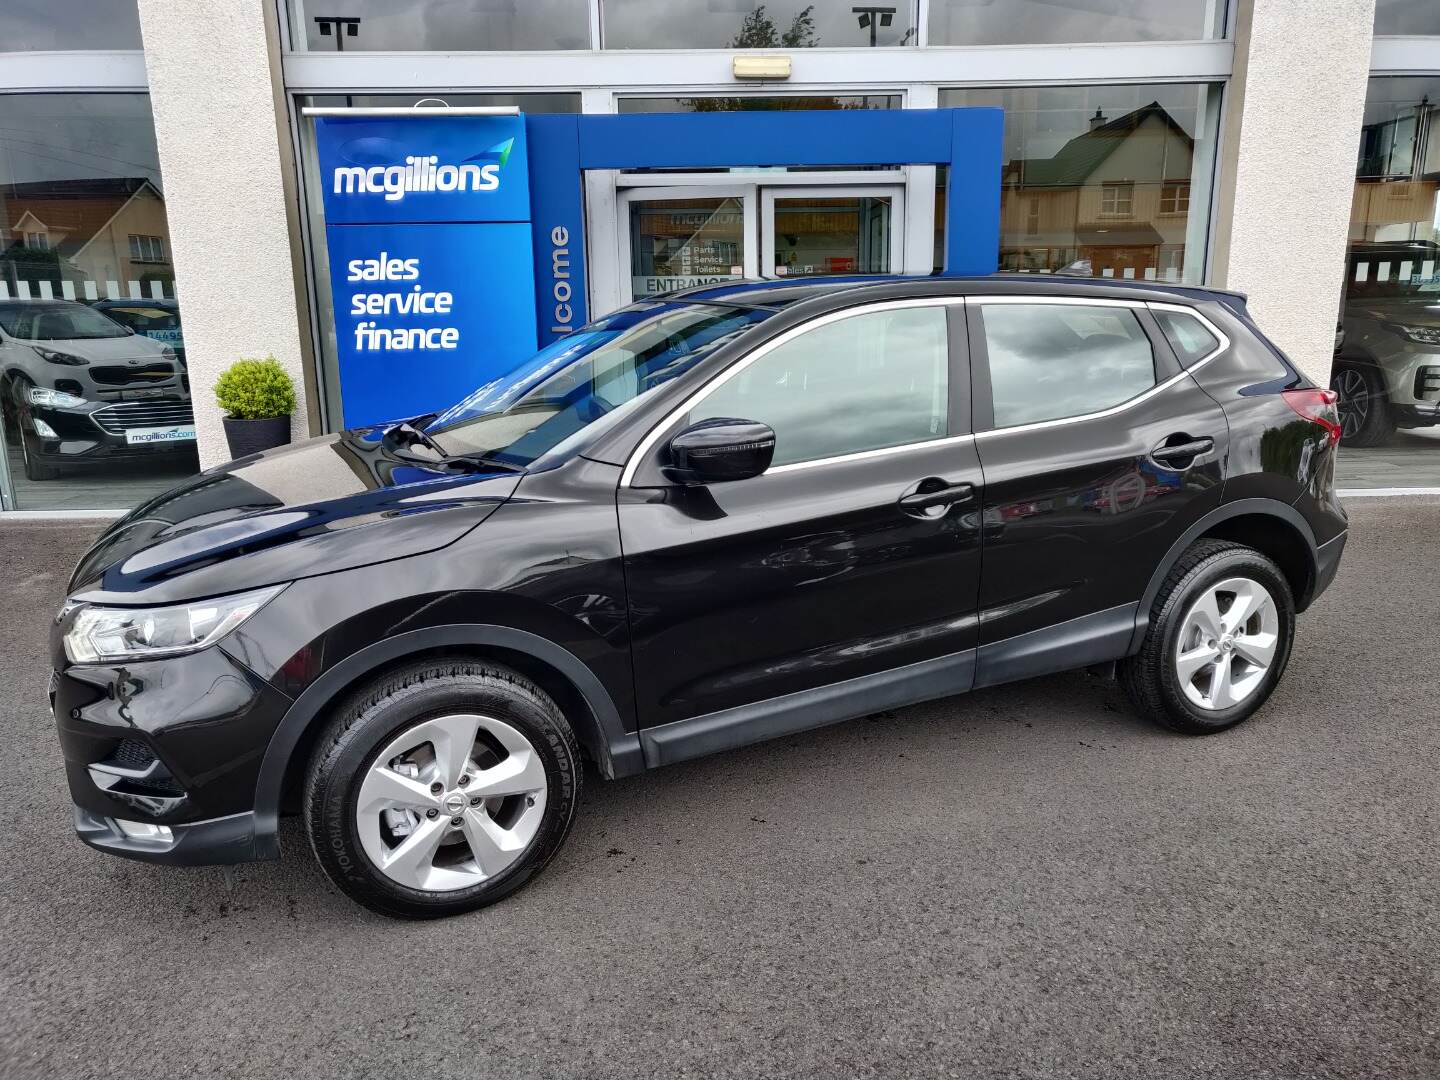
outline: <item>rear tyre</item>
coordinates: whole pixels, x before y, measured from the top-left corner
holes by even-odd
[[[1332,375],[1331,387],[1339,396],[1338,406],[1342,432],[1342,440],[1345,445],[1362,448],[1382,445],[1395,433],[1396,425],[1391,415],[1384,380],[1378,369],[1369,365],[1346,364],[1337,365]]]
[[[387,674],[343,702],[309,762],[303,805],[305,825],[314,854],[331,880],[354,901],[391,917],[432,918],[458,914],[491,904],[520,888],[550,861],[570,829],[581,786],[580,756],[574,734],[553,700],[535,685],[507,668],[475,660],[459,658],[421,661]]]
[[[1121,686],[1137,710],[1164,727],[1186,734],[1208,734],[1224,730],[1247,719],[1267,701],[1288,663],[1295,626],[1294,600],[1288,583],[1276,565],[1259,551],[1235,543],[1207,540],[1191,545],[1169,572],[1156,597],[1144,642],[1137,654],[1120,662],[1117,673]]]

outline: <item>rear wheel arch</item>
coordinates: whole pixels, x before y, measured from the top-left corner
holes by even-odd
[[[367,646],[325,672],[295,700],[272,736],[261,765],[255,796],[255,840],[257,857],[278,857],[277,823],[287,798],[303,784],[306,765],[332,709],[358,687],[383,676],[386,672],[429,656],[466,657],[489,660],[513,669],[539,685],[562,708],[580,744],[607,778],[643,770],[637,733],[626,731],[612,697],[586,664],[563,647],[535,634],[509,627],[484,624],[454,624],[411,631]]]
[[[1297,612],[1304,611],[1313,595],[1318,566],[1317,547],[1312,529],[1299,512],[1285,503],[1266,499],[1244,499],[1219,507],[1193,525],[1173,544],[1154,571],[1139,606],[1136,627],[1131,639],[1129,652],[1134,653],[1142,643],[1156,598],[1168,574],[1188,548],[1201,539],[1227,540],[1245,545],[1263,553],[1279,566],[1291,588]]]

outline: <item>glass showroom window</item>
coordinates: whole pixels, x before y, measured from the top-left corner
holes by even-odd
[[[1057,0],[1006,0],[1002,3],[988,3],[975,0],[929,0],[928,43],[932,45],[985,45],[1194,40],[1224,37],[1225,28],[1225,4],[1220,0]]]
[[[5,120],[0,129],[0,400],[5,452],[1,473],[8,505],[22,509],[130,508],[196,471],[195,434],[161,178],[148,96],[141,94],[15,94],[0,97]]]
[[[848,47],[889,47],[915,44],[916,24],[913,0],[881,0],[877,3],[828,0],[601,0],[603,46],[612,49],[690,49]]]
[[[138,50],[142,48],[136,0],[5,0],[0,26],[0,52],[79,50]]]
[[[1333,385],[1341,394],[1342,440],[1347,447],[1339,466],[1345,487],[1440,483],[1440,330],[1440,75],[1424,77],[1370,79],[1359,150]]]
[[[1001,106],[1006,114],[1002,194],[1001,269],[1199,283],[1204,281],[1209,206],[1221,91],[1217,84],[1159,84],[947,90],[940,94],[941,106]]]
[[[582,50],[590,48],[589,0],[351,0],[290,0],[291,38],[297,50],[330,51],[513,51]]]
[[[335,328],[324,220],[322,190],[319,178],[314,122],[302,117],[300,123],[301,165],[308,232],[311,277],[315,299],[315,325],[318,329],[323,415],[327,431],[339,427],[343,414],[335,337]],[[581,104],[579,93],[493,94],[445,94],[442,99],[451,106],[516,106],[526,113],[579,113]],[[326,96],[301,97],[298,106],[413,107],[420,101],[435,102],[438,96],[433,93],[414,94]]]
[[[1433,0],[1377,0],[1374,33],[1378,36],[1417,36],[1440,35],[1440,5]]]

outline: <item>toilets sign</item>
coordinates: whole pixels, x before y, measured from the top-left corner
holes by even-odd
[[[525,128],[521,116],[374,117],[361,115],[317,117],[317,136],[345,426],[357,426],[444,409],[531,355],[536,347],[535,302]]]

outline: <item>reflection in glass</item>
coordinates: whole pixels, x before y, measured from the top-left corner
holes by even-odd
[[[947,435],[947,336],[945,307],[938,305],[862,314],[812,329],[777,347],[723,383],[691,410],[687,424],[710,418],[731,417],[765,422],[776,432],[775,466],[933,440]]]
[[[1012,0],[929,0],[929,45],[1059,44],[1096,42],[1197,40],[1223,36],[1225,4],[1209,0]]]
[[[745,221],[744,204],[738,197],[646,200],[630,203],[630,226],[632,294],[636,299],[666,291],[738,279],[744,276]]]
[[[8,96],[0,143],[0,391],[7,469],[16,505],[23,509],[129,508],[196,470],[195,432],[165,208],[148,97],[134,94],[62,94]]]
[[[1374,33],[1378,36],[1423,36],[1440,35],[1440,5],[1433,0],[1377,0]]]
[[[1133,312],[1124,308],[1034,304],[990,304],[981,308],[989,367],[996,427],[1005,427],[1100,412],[1135,397],[1155,384],[1153,351]]]
[[[1043,87],[941,91],[941,106],[995,105],[1006,109],[1000,261],[1001,270],[1053,272],[1145,280],[1202,282],[1220,92],[1217,85],[1176,84],[1172,85]]]
[[[80,50],[140,50],[142,45],[136,0],[5,0],[0,18],[0,52]]]
[[[806,196],[774,199],[774,219],[775,276],[812,276],[816,275],[890,272],[892,213],[891,199],[887,197]]]
[[[1358,155],[1344,293],[1337,333],[1332,387],[1339,392],[1343,450],[1336,465],[1343,487],[1440,485],[1440,271],[1440,76],[1370,79]]]
[[[578,50],[590,48],[588,0],[324,0],[290,0],[294,47],[318,51],[509,51]]]
[[[912,0],[816,0],[807,4],[799,0],[602,0],[603,47],[610,49],[700,49],[767,48],[789,50],[816,47],[885,47],[915,44],[915,29]]]

